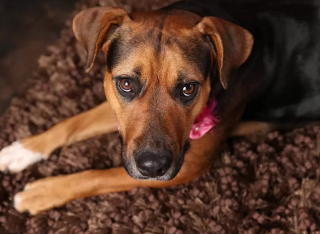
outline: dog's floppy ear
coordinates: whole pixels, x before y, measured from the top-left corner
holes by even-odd
[[[237,68],[244,63],[247,59],[251,52],[252,47],[253,43],[253,38],[251,34],[246,30],[239,26],[219,18],[215,17],[204,17],[197,26],[200,30],[202,34],[210,36],[216,50],[217,60],[221,84],[225,90],[228,86],[230,73],[233,69]]]
[[[106,35],[108,31],[111,27],[113,25],[117,26],[121,25],[125,18],[129,18],[125,10],[120,8],[106,7],[96,7],[81,11],[81,12],[76,15],[73,21],[73,30],[76,37],[79,42],[83,45],[87,52],[87,62],[86,71],[88,72],[91,68],[95,60],[96,56],[104,41]]]

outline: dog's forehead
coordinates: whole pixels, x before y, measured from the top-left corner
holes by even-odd
[[[133,13],[129,17],[133,20],[121,28],[116,39],[112,41],[107,56],[107,65],[110,72],[114,67],[119,73],[138,68],[145,71],[149,66],[151,70],[157,70],[160,72],[161,68],[170,67],[173,69],[168,73],[175,74],[175,77],[170,77],[174,80],[178,78],[178,69],[183,70],[187,70],[192,69],[190,73],[198,73],[206,77],[210,68],[211,60],[211,56],[210,47],[205,43],[201,33],[193,29],[196,24],[201,21],[201,17],[190,12],[182,11],[167,11],[161,10],[157,11],[153,11]],[[168,67],[163,65],[168,63]]]
[[[201,17],[193,13],[185,11],[177,10],[159,10],[157,11],[153,11],[139,12],[130,14],[131,21],[127,21],[127,24],[123,25],[121,32],[121,36],[132,44],[152,43],[157,45],[172,44],[194,44],[199,43],[201,36],[199,30],[195,30],[195,26],[201,21]]]
[[[201,21],[201,17],[191,12],[179,10],[159,10],[155,11],[134,12],[129,15],[133,22],[140,23],[148,30],[147,26],[155,28],[160,27],[163,29],[171,29],[175,30],[180,29],[188,29],[193,27]]]

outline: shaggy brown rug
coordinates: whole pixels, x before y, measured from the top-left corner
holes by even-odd
[[[284,133],[274,132],[262,139],[257,137],[234,139],[229,141],[220,157],[209,173],[192,183],[172,188],[162,189],[136,188],[129,192],[118,193],[76,200],[61,208],[54,209],[33,217],[26,214],[19,214],[11,207],[12,196],[22,189],[27,182],[48,176],[73,173],[92,168],[102,169],[121,164],[117,134],[111,134],[84,141],[55,151],[49,160],[35,165],[16,175],[0,173],[0,233],[68,234],[144,233],[188,234],[197,233],[206,233],[229,234],[236,233],[251,234],[320,233],[320,126],[311,126]],[[82,48],[75,40],[69,19],[57,45],[48,47],[48,52],[39,58],[39,68],[32,78],[28,79],[28,88],[23,96],[13,99],[11,106],[0,120],[0,148],[29,135],[41,132],[60,121],[93,107],[105,100],[102,83],[103,72],[102,61],[88,74],[84,74],[85,54]],[[170,1],[140,0],[87,0],[77,6],[77,10],[98,5],[122,6],[129,11],[157,8]]]

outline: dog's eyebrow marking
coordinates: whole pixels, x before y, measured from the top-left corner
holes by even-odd
[[[129,55],[129,53],[139,45],[141,40],[137,40],[137,38],[127,39],[123,36],[119,36],[111,41],[106,57],[106,63],[108,72],[111,72],[114,67],[122,60],[127,56]]]
[[[177,83],[186,83],[188,79],[186,75],[181,71],[179,71],[178,74]]]
[[[133,69],[133,74],[134,72],[136,76],[139,77],[141,76],[141,68],[139,67],[137,67]]]
[[[202,84],[202,79],[201,81],[199,80],[194,79],[194,80],[189,78],[183,71],[179,71],[178,74],[177,83],[183,83],[196,82],[200,84]]]
[[[172,43],[178,47],[182,53],[185,59],[186,59],[196,65],[201,73],[203,74],[204,79],[207,79],[211,69],[212,63],[211,55],[211,51],[210,47],[205,45],[202,41],[197,41],[196,39],[191,43],[182,42],[178,40],[171,40],[171,44]]]
[[[119,74],[113,74],[113,79],[120,78],[131,78],[135,80],[139,81],[141,76],[141,67],[135,67],[135,68],[131,70],[131,69],[127,71],[121,71],[121,73]]]

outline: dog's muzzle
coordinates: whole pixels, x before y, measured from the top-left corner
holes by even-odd
[[[190,142],[186,142],[181,153],[178,155],[174,155],[171,150],[159,150],[145,149],[145,148],[133,151],[133,156],[126,155],[126,148],[127,147],[123,146],[122,157],[125,168],[129,175],[135,179],[147,180],[150,179],[164,181],[168,181],[173,179],[177,175],[181,168],[184,161],[184,156],[190,146]]]

